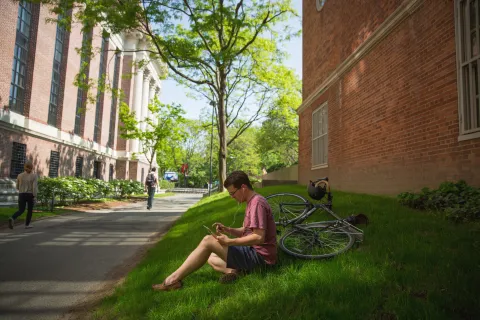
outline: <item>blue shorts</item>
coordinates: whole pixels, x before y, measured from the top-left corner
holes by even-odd
[[[254,248],[247,246],[228,246],[227,261],[227,268],[229,268],[241,271],[245,271],[250,272],[255,268],[260,266],[265,266],[266,264],[262,256],[258,254]]]

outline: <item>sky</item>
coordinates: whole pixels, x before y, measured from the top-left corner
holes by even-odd
[[[191,119],[199,119],[201,112],[207,112],[211,108],[205,100],[194,100],[188,97],[186,93],[189,90],[177,84],[174,80],[166,80],[162,81],[162,88],[160,96],[160,101],[169,104],[173,102],[181,104],[186,113],[185,117]],[[285,51],[289,53],[290,56],[286,62],[286,65],[294,69],[301,80],[302,74],[302,36],[293,39],[288,42],[286,46]],[[292,0],[292,5],[297,11],[300,16],[302,13],[302,0]],[[301,29],[301,19],[297,19],[291,22],[298,26],[298,29]]]

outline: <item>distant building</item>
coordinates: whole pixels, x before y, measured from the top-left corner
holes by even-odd
[[[418,190],[425,186],[436,187],[443,181],[465,179],[469,184],[480,186],[480,125],[479,82],[480,46],[479,1],[373,0],[355,1],[318,0],[303,2],[303,102],[299,109],[299,184],[328,175],[335,189],[365,193],[394,194],[409,190]]]
[[[81,26],[75,24],[69,33],[56,23],[46,22],[46,18],[54,18],[47,7],[24,2],[1,1],[0,6],[0,124],[0,178],[15,178],[22,170],[25,159],[32,159],[36,170],[40,175],[53,177],[62,176],[94,177],[105,180],[118,179],[129,179],[143,181],[148,172],[149,164],[140,154],[132,160],[132,153],[139,151],[139,141],[126,141],[119,137],[119,100],[107,92],[97,92],[95,87],[89,94],[93,96],[95,101],[88,101],[84,90],[74,85],[74,80],[80,69],[81,64],[88,64],[88,77],[96,79],[106,76],[112,88],[121,88],[125,95],[124,99],[141,119],[149,116],[148,102],[161,91],[160,77],[165,67],[158,61],[151,61],[141,69],[137,69],[133,62],[148,58],[143,52],[130,52],[145,46],[141,34],[110,34],[97,26],[91,34],[81,34]],[[77,50],[90,43],[101,51],[90,60],[82,60]]]

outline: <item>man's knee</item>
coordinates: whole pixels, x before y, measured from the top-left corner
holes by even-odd
[[[202,240],[201,244],[207,247],[209,247],[213,244],[216,243],[216,239],[211,235],[206,235],[208,236],[205,236]]]

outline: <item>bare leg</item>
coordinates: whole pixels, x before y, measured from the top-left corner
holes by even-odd
[[[222,246],[213,236],[209,235],[203,238],[203,239],[197,247],[187,258],[181,266],[169,276],[165,280],[165,284],[168,285],[183,279],[191,273],[195,271],[204,265],[208,260],[211,254],[211,253],[215,253],[219,258],[225,261],[227,257],[228,247],[226,246]]]
[[[226,261],[223,260],[218,256],[214,253],[212,253],[209,258],[207,262],[215,271],[220,272],[225,274],[228,273],[234,273],[238,272],[234,269],[228,268],[226,266]]]

